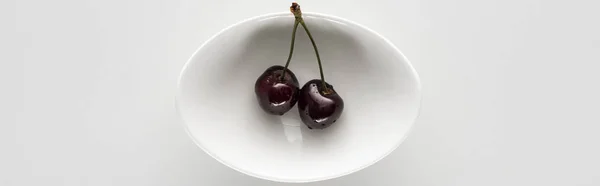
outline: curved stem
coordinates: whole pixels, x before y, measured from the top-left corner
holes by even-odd
[[[295,41],[296,31],[299,24],[299,22],[297,19],[294,24],[293,32],[292,33],[291,44],[288,58],[283,71],[282,73],[281,80],[284,80],[286,72],[290,63],[293,53],[294,49],[294,45]]]
[[[300,24],[302,25],[308,36],[311,41],[313,48],[314,48],[318,63],[323,89],[326,92],[328,92],[328,88],[326,85],[322,66],[319,53],[317,47],[313,38],[303,19],[300,19]]]

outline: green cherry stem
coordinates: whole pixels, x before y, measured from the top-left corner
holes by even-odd
[[[326,86],[326,82],[324,76],[322,65],[319,53],[315,42],[312,36],[303,19],[301,17],[300,19],[300,23],[303,27],[307,34],[310,40],[315,51],[316,57],[317,59],[320,72],[320,75],[322,83],[323,89],[326,92],[328,92],[328,87]]]
[[[293,54],[294,48],[295,38],[298,25],[299,25],[299,21],[296,19],[292,33],[292,35],[290,49],[288,58],[283,71],[282,73],[281,80],[283,81],[285,77],[286,72],[290,63]]]
[[[323,89],[323,93],[328,94],[331,92],[327,86],[327,84],[325,81],[322,65],[319,53],[315,42],[313,37],[305,23],[302,17],[302,13],[299,5],[295,2],[293,2],[291,8],[290,6],[290,11],[292,12],[295,17],[296,21],[300,23],[306,32],[312,44],[313,48],[314,48],[318,63],[321,78]]]

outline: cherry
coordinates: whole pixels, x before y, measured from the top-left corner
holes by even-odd
[[[299,90],[299,84],[295,74],[287,67],[289,66],[294,49],[294,45],[296,32],[299,22],[295,21],[294,27],[292,33],[291,45],[289,55],[285,67],[277,65],[269,67],[258,77],[255,83],[255,92],[258,102],[262,109],[271,114],[278,115],[282,115],[291,109],[296,103]]]
[[[305,84],[300,91],[299,95],[298,108],[301,120],[310,129],[323,129],[332,125],[340,117],[344,107],[344,103],[342,99],[333,88],[331,85],[318,79],[313,79]],[[326,90],[322,85],[325,84]]]
[[[255,84],[255,91],[258,102],[262,109],[271,114],[282,115],[291,109],[296,103],[299,90],[299,83],[294,73],[290,70],[282,66],[276,65],[270,67],[260,75]]]
[[[302,17],[300,6],[296,3],[292,3],[290,9],[293,13],[296,19],[296,23],[300,23],[306,32],[313,46],[317,60],[319,68],[321,79],[315,79],[308,82],[304,85],[300,91],[299,97],[298,108],[301,119],[306,126],[310,129],[323,129],[332,125],[341,116],[344,106],[343,100],[333,88],[334,87],[325,81],[323,70],[320,57],[317,46],[309,30]]]

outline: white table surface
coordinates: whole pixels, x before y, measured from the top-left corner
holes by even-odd
[[[337,15],[368,26],[391,40],[409,58],[420,75],[423,86],[423,102],[421,114],[412,133],[394,153],[373,166],[345,177],[304,185],[383,186],[440,186],[444,185],[473,186],[537,185],[554,186],[600,185],[600,49],[600,0],[387,0],[383,1],[321,0],[301,0],[302,10]],[[173,98],[180,69],[197,47],[222,28],[246,18],[265,13],[287,11],[290,1],[280,0],[213,1],[203,0],[1,0],[0,8],[0,185],[62,186],[81,185],[107,186],[158,185],[178,186],[189,185],[262,186],[291,185],[261,180],[241,174],[215,161],[194,145],[185,132],[174,108]]]

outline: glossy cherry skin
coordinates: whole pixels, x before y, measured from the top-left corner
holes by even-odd
[[[284,68],[283,66],[276,65],[268,68],[257,79],[255,85],[255,93],[260,107],[268,113],[276,115],[282,115],[291,109],[297,102],[299,90],[299,83],[294,73],[288,68],[285,74],[285,78],[281,79]]]
[[[330,84],[326,84],[328,90],[326,91],[322,85],[322,81],[318,79],[315,79],[308,82],[301,88],[299,96],[298,107],[300,117],[304,124],[310,129],[324,129],[332,125],[341,116],[344,106],[343,100],[337,93]]]

